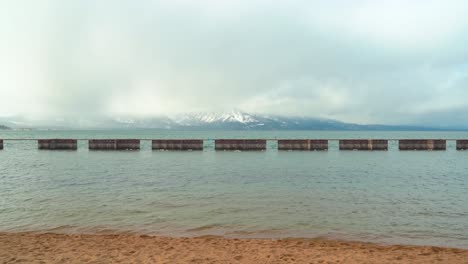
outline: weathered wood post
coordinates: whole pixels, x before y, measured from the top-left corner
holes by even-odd
[[[459,150],[468,150],[468,140],[457,140],[456,143],[456,149]]]
[[[278,141],[278,150],[289,151],[313,151],[315,150],[319,151],[328,150],[328,140],[322,140],[314,139],[316,140],[304,139],[281,139],[279,140]]]
[[[215,140],[215,150],[244,151],[262,151],[266,150],[266,140],[262,139],[219,139]]]
[[[90,151],[91,150],[139,150],[140,148],[140,140],[138,139],[92,139],[88,141]]]
[[[193,139],[169,139],[167,140],[152,140],[152,149],[155,150],[171,150],[190,151],[203,150],[203,140]]]
[[[39,140],[38,141],[38,149],[43,150],[77,150],[77,140],[75,139],[41,139]]]
[[[423,139],[401,139],[403,140],[399,140],[399,149],[402,150],[446,150],[446,140]]]
[[[378,139],[345,139],[343,140],[339,140],[339,149],[342,150],[360,150],[369,151],[376,150],[383,151],[388,150],[388,140]]]

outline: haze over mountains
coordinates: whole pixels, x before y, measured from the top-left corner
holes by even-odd
[[[362,124],[347,123],[335,120],[309,117],[285,116],[247,113],[237,110],[233,110],[228,112],[192,113],[180,114],[169,116],[147,117],[109,117],[75,118],[31,119],[20,117],[0,118],[0,124],[13,128],[62,129],[156,129],[179,130],[433,130],[454,129],[458,130],[463,128],[450,128],[402,125],[384,125]]]

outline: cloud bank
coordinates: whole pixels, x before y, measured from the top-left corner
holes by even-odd
[[[369,0],[347,1],[290,1],[273,3],[269,1],[217,1],[211,0],[189,1],[133,1],[105,0],[99,1],[19,0],[0,3],[0,94],[2,99],[0,115],[53,116],[128,115],[146,116],[197,111],[221,111],[235,108],[251,112],[331,118],[350,122],[395,124],[400,123],[460,124],[468,121],[468,15],[468,2],[452,0],[444,1],[373,1]]]

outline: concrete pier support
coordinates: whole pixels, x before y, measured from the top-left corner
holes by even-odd
[[[402,140],[399,140],[399,149],[402,150],[446,150],[446,140],[423,139],[416,139],[418,140],[410,139],[406,139]]]
[[[242,151],[261,151],[266,150],[266,140],[262,139],[217,139],[219,140],[215,140],[215,150],[228,150],[233,151],[237,150]]]
[[[140,140],[138,139],[93,139],[88,142],[90,151],[91,150],[139,150],[140,148]]]
[[[375,150],[384,151],[388,150],[388,140],[378,139],[351,139],[349,140],[339,140],[339,149],[342,150],[361,150],[370,151]]]
[[[43,150],[77,150],[77,140],[73,139],[41,139],[39,140],[38,141],[38,149]]]
[[[328,140],[320,140],[298,139],[280,139],[282,140],[278,140],[278,150],[295,151],[319,151],[328,150]]]
[[[456,143],[456,149],[459,150],[468,150],[468,140],[457,140]]]
[[[199,150],[197,151],[203,150],[203,140],[191,139],[183,139],[181,140],[152,140],[152,149],[155,150],[172,150],[189,151],[194,150],[192,151]]]

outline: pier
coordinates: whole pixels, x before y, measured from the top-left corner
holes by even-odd
[[[278,150],[287,151],[323,151],[328,150],[328,140],[316,139],[282,139],[278,140]]]
[[[39,140],[38,141],[38,149],[43,150],[77,150],[77,140],[75,139],[41,139]]]
[[[343,140],[339,140],[339,149],[342,150],[353,150],[374,151],[372,150],[384,151],[388,150],[388,140],[380,139],[345,139]]]
[[[5,138],[0,140],[0,150],[4,150],[4,141],[37,141],[37,148],[41,150],[78,150],[78,141],[88,141],[88,150],[140,150],[140,141],[146,141],[152,150],[173,151],[201,151],[206,148],[218,151],[265,151],[271,147],[279,151],[324,151],[329,150],[330,142],[338,142],[338,150],[343,151],[355,150],[362,151],[385,151],[389,150],[389,141],[395,142],[397,146],[398,150],[405,151],[413,150],[428,151],[440,151],[447,150],[447,141],[451,141],[454,146],[456,141],[456,150],[468,150],[468,139],[278,139],[274,138],[264,139],[144,139],[88,139],[84,138],[72,139],[45,139],[23,138]],[[332,148],[335,148],[335,143],[331,143]],[[267,142],[271,143],[267,147]]]
[[[138,139],[91,139],[88,141],[89,149],[92,150],[139,150],[140,148],[140,140]]]
[[[155,150],[172,150],[177,151],[175,150],[182,151],[199,151],[203,150],[203,140],[195,139],[183,139],[179,140],[175,139],[171,139],[169,140],[152,140],[152,149]]]
[[[138,139],[117,139],[116,142],[116,150],[140,150],[140,140]]]
[[[459,150],[468,150],[468,140],[457,140],[456,143],[456,149]]]
[[[431,150],[429,151],[436,150],[446,150],[446,140],[438,139],[440,140],[430,139],[418,140],[412,139],[401,139],[403,140],[399,140],[399,149],[402,150]]]
[[[264,139],[216,139],[215,142],[215,150],[236,151],[262,151],[266,150],[266,140]]]

